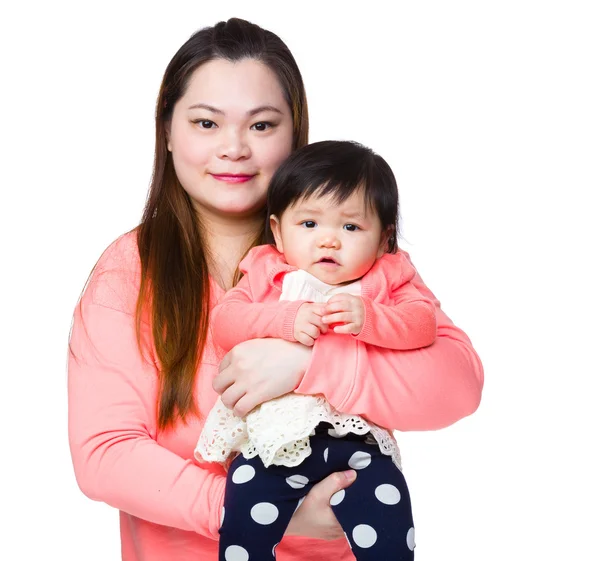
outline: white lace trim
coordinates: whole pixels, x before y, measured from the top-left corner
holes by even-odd
[[[265,466],[274,465],[297,466],[311,453],[310,437],[319,423],[328,422],[334,427],[328,431],[331,436],[341,437],[351,433],[362,435],[370,433],[382,453],[391,457],[397,467],[401,469],[400,453],[396,440],[390,432],[359,417],[338,412],[321,396],[308,396],[289,394],[262,404],[243,418],[236,417],[219,399],[207,418],[195,451],[196,457],[205,461],[224,462],[235,452],[240,452],[248,459],[259,455]]]
[[[296,466],[311,454],[310,437],[319,423],[328,421],[334,428],[329,430],[330,436],[341,437],[351,433],[362,435],[370,433],[367,442],[378,445],[382,454],[390,456],[397,467],[401,469],[400,451],[393,434],[389,431],[366,421],[359,416],[345,414],[337,411],[321,396],[309,396],[294,394],[287,394],[257,407],[244,418],[237,417],[219,399],[207,417],[195,451],[195,456],[199,461],[226,462],[232,453],[240,452],[248,459],[259,455],[265,466],[273,465]],[[337,292],[360,294],[359,281],[343,287],[326,285],[305,271],[298,270],[285,275],[281,300],[307,300],[321,303]]]

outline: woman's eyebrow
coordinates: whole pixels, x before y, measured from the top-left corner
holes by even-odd
[[[207,104],[201,103],[190,105],[188,109],[205,109],[214,113],[219,114],[223,114],[225,113],[221,110]]]
[[[253,116],[259,113],[267,111],[275,112],[280,114],[283,115],[282,111],[276,107],[271,105],[263,105],[265,106],[260,106],[247,112],[248,117],[249,116]]]
[[[247,113],[248,116],[253,116],[262,112],[269,111],[275,112],[280,114],[284,114],[281,110],[274,106],[270,105],[263,105],[250,110]],[[210,105],[202,103],[197,103],[192,105],[188,108],[189,110],[194,109],[204,109],[216,114],[225,115],[224,111]]]

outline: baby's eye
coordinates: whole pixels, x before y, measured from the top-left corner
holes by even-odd
[[[210,120],[205,119],[201,119],[193,122],[201,127],[201,128],[206,129],[210,129],[216,127],[216,123]]]
[[[300,224],[308,228],[315,228],[316,226],[316,222],[308,220],[309,221],[304,221]]]
[[[259,122],[252,125],[251,129],[253,130],[260,131],[260,132],[268,130],[268,129],[273,127],[273,124],[269,122]]]
[[[346,224],[345,226],[344,224],[344,229],[348,231],[354,231],[359,230],[359,227],[353,224]]]

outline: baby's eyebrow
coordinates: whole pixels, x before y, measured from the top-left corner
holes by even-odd
[[[293,213],[294,215],[305,214],[318,215],[322,214],[322,210],[318,208],[305,207],[301,207],[294,210]]]
[[[364,214],[358,211],[348,212],[346,212],[342,211],[341,213],[343,217],[349,218],[364,219],[366,218]]]

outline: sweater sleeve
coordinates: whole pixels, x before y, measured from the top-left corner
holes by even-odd
[[[220,303],[213,310],[212,319],[214,340],[221,348],[227,352],[240,343],[255,338],[278,338],[290,341],[296,341],[293,335],[295,318],[298,310],[305,301],[279,301],[266,284],[266,275],[263,270],[262,275],[257,270],[250,270],[235,287],[228,291]],[[271,302],[266,300],[270,297]]]
[[[71,335],[68,368],[68,423],[70,448],[77,482],[84,494],[147,521],[198,533],[217,540],[226,477],[202,468],[189,459],[185,459],[158,444],[156,420],[157,370],[153,361],[142,357],[138,349],[133,315],[123,310],[120,296],[115,294],[113,287],[123,288],[119,274],[109,271],[93,278],[75,311]]]
[[[316,340],[310,364],[296,392],[303,394],[323,394],[336,409],[346,413],[360,415],[383,427],[402,431],[433,430],[446,427],[471,414],[479,407],[483,384],[483,371],[481,362],[466,334],[454,325],[440,307],[439,302],[425,285],[417,273],[412,281],[419,293],[433,302],[436,308],[437,338],[431,346],[414,350],[394,350],[366,344],[350,336],[326,334]]]
[[[432,300],[421,294],[412,282],[416,272],[402,255],[400,260],[396,267],[401,271],[391,271],[386,275],[375,275],[383,281],[381,289],[384,293],[380,299],[362,298],[365,310],[365,317],[363,328],[355,337],[366,344],[375,345],[389,349],[402,350],[409,350],[429,346],[435,341],[437,333],[435,305]],[[386,286],[386,276],[395,277],[395,281]]]

